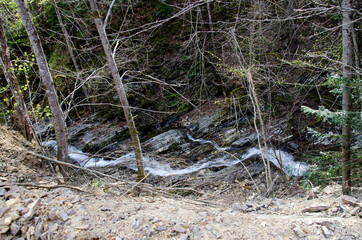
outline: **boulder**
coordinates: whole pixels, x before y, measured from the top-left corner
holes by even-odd
[[[168,151],[181,150],[179,147],[185,143],[185,139],[181,131],[177,130],[170,130],[166,132],[165,132],[150,139],[143,143],[143,148],[147,151],[156,153],[160,153]]]

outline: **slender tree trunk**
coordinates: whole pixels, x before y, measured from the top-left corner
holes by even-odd
[[[72,46],[69,35],[64,25],[61,17],[60,12],[56,3],[56,0],[52,0],[55,10],[60,26],[65,38],[67,47],[72,60],[76,71],[79,72],[80,70],[78,65],[73,51]]]
[[[23,100],[21,93],[19,95],[19,92],[15,90],[17,85],[19,84],[13,84],[12,80],[10,76],[11,76],[8,72],[6,65],[3,60],[1,56],[0,59],[0,64],[2,68],[5,78],[9,86],[9,88],[14,98],[16,104],[16,108],[17,114],[21,117],[21,121],[20,121],[24,126],[23,131],[25,131],[24,133],[27,140],[30,141],[34,138],[39,146],[41,146],[41,142],[40,141],[36,135],[34,128],[28,114],[28,112]],[[19,120],[17,123],[19,124]]]
[[[43,83],[45,86],[49,104],[52,114],[53,122],[55,129],[57,145],[57,156],[58,160],[62,161],[67,162],[68,156],[68,148],[67,133],[65,123],[64,123],[62,111],[59,104],[58,98],[48,66],[43,50],[38,34],[29,14],[28,10],[23,0],[15,0],[17,7],[30,41],[32,48],[33,49]]]
[[[115,62],[103,24],[95,0],[89,0],[92,10],[92,14],[94,18],[95,23],[100,36],[105,53],[107,58],[108,64],[111,70],[113,78],[119,98],[122,104],[123,111],[128,125],[131,138],[136,159],[138,171],[137,177],[137,181],[141,181],[145,176],[144,166],[141,147],[134,121],[132,114],[130,110],[124,87]]]
[[[65,27],[63,22],[61,16],[59,9],[56,3],[56,0],[52,0],[61,29],[65,38],[67,47],[73,63],[77,74],[81,73],[80,72],[80,69],[75,57],[73,50],[72,45],[68,32]],[[85,86],[81,86],[82,90],[86,98],[90,97],[89,96],[89,94]],[[70,99],[75,107],[76,105],[74,102],[73,97]],[[75,110],[78,116],[79,117],[80,117],[76,108],[76,106],[75,109]]]
[[[350,160],[351,151],[350,147],[351,143],[351,129],[350,114],[352,103],[351,95],[350,80],[353,76],[353,72],[352,68],[353,64],[353,43],[352,38],[353,28],[353,24],[350,17],[350,12],[352,8],[351,0],[342,0],[342,44],[343,52],[342,56],[343,66],[343,75],[344,81],[343,90],[342,109],[346,117],[346,121],[343,125],[342,130],[342,191],[343,194],[349,194],[351,191],[351,182],[350,178],[351,172],[351,158]]]
[[[17,127],[27,140],[31,141],[33,137],[33,133],[35,135],[34,131],[32,131],[32,127],[30,119],[27,110],[16,75],[15,76],[14,68],[11,62],[10,55],[8,48],[5,32],[1,16],[0,17],[0,43],[2,63],[2,67],[7,81],[11,89],[13,95],[16,100],[16,104],[13,103],[12,105],[15,111],[12,115],[13,124]]]

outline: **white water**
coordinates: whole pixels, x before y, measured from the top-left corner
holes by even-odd
[[[267,157],[266,157],[268,154],[269,160],[269,161],[279,168],[281,168],[287,175],[292,176],[292,175],[296,176],[300,176],[307,171],[308,167],[307,163],[294,161],[294,157],[290,154],[281,150],[268,149],[268,151],[266,156],[264,148],[263,150],[254,147],[254,148],[249,149],[246,154],[243,155],[243,159],[247,159],[251,157],[256,155],[259,156],[263,155],[263,156],[266,162],[267,161]]]
[[[193,165],[183,169],[178,169],[172,168],[169,164],[160,162],[149,156],[144,156],[145,171],[158,176],[165,176],[189,174],[206,168],[219,167],[227,167],[235,165],[240,162],[249,158],[263,154],[264,158],[266,158],[265,151],[258,148],[250,148],[245,154],[238,156],[240,158],[237,159],[227,154],[219,154],[210,156],[199,161]],[[135,157],[134,153],[128,153],[114,160],[105,160],[102,158],[93,158],[88,156],[80,150],[70,145],[68,150],[70,158],[75,161],[81,166],[88,168],[95,167],[99,167],[114,166],[120,164],[125,164],[129,169],[137,170]],[[283,170],[288,175],[301,176],[309,167],[304,163],[294,161],[294,157],[290,154],[280,150],[269,149],[268,152],[269,160],[275,165]],[[228,148],[221,148],[215,143],[211,141],[200,139],[195,139],[188,134],[190,140],[204,144],[208,143],[213,145],[216,150],[224,150]],[[56,149],[56,142],[52,140],[44,143],[44,146],[48,146]],[[281,162],[282,168],[280,165]]]
[[[196,139],[192,137],[189,133],[186,133],[187,137],[192,141],[195,142],[199,142],[201,144],[206,144],[208,143],[212,145],[216,150],[220,151],[224,151],[230,149],[230,147],[226,147],[222,148],[216,143],[212,141],[208,140],[200,139]]]

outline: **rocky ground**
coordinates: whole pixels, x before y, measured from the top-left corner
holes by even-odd
[[[340,185],[332,185],[322,189],[304,190],[296,179],[287,181],[282,177],[277,178],[271,197],[267,198],[257,192],[256,185],[262,192],[266,190],[262,182],[264,178],[261,173],[255,172],[255,185],[249,179],[230,177],[230,170],[219,171],[217,175],[206,173],[184,177],[183,179],[171,178],[162,179],[150,177],[149,183],[156,182],[158,189],[149,185],[141,188],[141,192],[136,191],[131,182],[110,180],[72,169],[73,177],[64,182],[63,178],[52,172],[50,163],[29,153],[38,150],[13,131],[1,126],[0,136],[0,239],[7,239],[362,239],[360,189],[354,189],[354,198],[341,197]],[[122,179],[132,179],[129,174]]]

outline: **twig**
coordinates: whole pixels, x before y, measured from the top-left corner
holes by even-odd
[[[312,198],[314,199],[315,198],[314,189],[313,183],[309,180],[307,181],[309,182],[311,186]]]
[[[82,192],[89,193],[91,193],[78,187],[73,186],[69,185],[51,185],[49,186],[45,185],[41,185],[30,183],[26,183],[8,182],[3,182],[5,183],[0,183],[0,185],[1,187],[6,186],[16,185],[17,186],[23,186],[27,187],[42,188],[52,189],[59,188],[68,188],[76,190]]]
[[[149,192],[153,194],[157,194],[165,196],[172,198],[179,198],[180,196],[168,192],[161,189],[162,188],[157,188],[149,184],[143,183],[141,181],[137,183],[131,182],[127,182],[118,178],[93,170],[85,168],[68,163],[64,162],[48,157],[29,151],[27,151],[27,153],[40,158],[57,163],[57,164],[64,165],[78,169],[79,169],[98,175],[116,180],[121,183],[130,185],[134,185],[133,187],[139,186],[142,190]],[[200,204],[204,205],[215,206],[215,204],[200,200],[182,199],[184,201],[189,202],[195,204]],[[59,186],[63,186],[63,185],[57,185]],[[150,174],[148,174],[145,178],[149,175]],[[65,185],[64,186],[68,186],[69,185]]]
[[[242,162],[244,161],[239,159],[239,158],[232,154],[223,150],[220,150],[223,152],[234,158],[239,161],[239,162],[244,168],[249,176],[258,192],[261,193],[260,189],[259,188],[256,184],[253,178],[245,164]]]
[[[147,175],[135,184],[128,190],[123,194],[125,196],[126,195],[131,191],[145,180],[151,173],[150,171]]]
[[[279,176],[278,174],[272,182],[271,185],[267,191],[266,190],[265,196],[268,196],[270,191],[272,191],[274,185],[276,181],[279,177]]]
[[[43,159],[46,160],[54,162],[58,164],[67,166],[82,170],[88,172],[98,175],[116,180],[121,182],[123,183],[130,184],[132,183],[126,182],[120,179],[110,175],[105,174],[101,172],[82,167],[72,164],[64,162],[48,157],[42,155],[29,151],[27,151],[27,153],[32,155]]]

